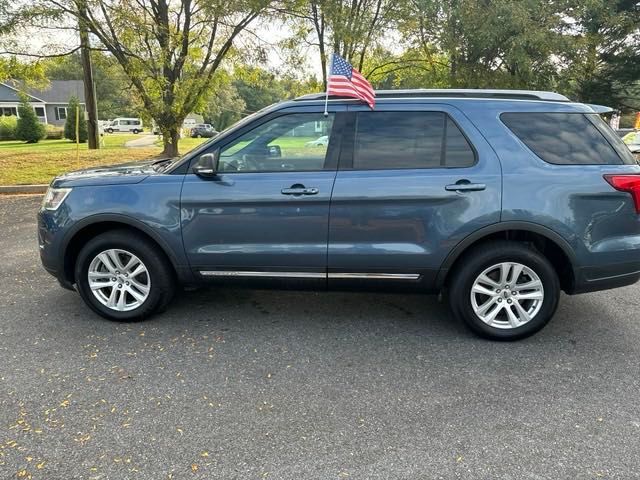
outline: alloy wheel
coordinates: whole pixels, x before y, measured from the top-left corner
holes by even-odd
[[[87,275],[89,287],[98,301],[110,309],[118,311],[129,311],[140,307],[148,298],[151,287],[151,279],[147,268],[137,256],[123,249],[108,249],[95,256],[89,266]]]
[[[531,268],[516,262],[503,262],[492,266],[486,269],[475,279],[470,292],[472,307],[477,317],[489,326],[502,329],[510,329],[517,328],[529,322],[540,312],[544,299],[544,289],[541,279]]]

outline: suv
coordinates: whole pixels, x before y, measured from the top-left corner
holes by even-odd
[[[210,138],[215,136],[218,132],[214,129],[212,125],[208,124],[197,124],[190,130],[190,136],[193,138],[198,138],[202,137],[205,138]]]
[[[377,289],[432,293],[447,292],[453,314],[481,336],[505,340],[523,338],[541,329],[553,317],[562,291],[573,294],[630,285],[640,278],[640,169],[626,146],[598,115],[609,108],[570,102],[565,96],[547,92],[483,90],[411,90],[407,91],[378,91],[375,111],[351,99],[331,97],[325,114],[323,94],[309,95],[274,105],[252,115],[178,159],[92,169],[62,175],[52,181],[38,216],[40,253],[44,266],[64,287],[76,289],[90,308],[104,317],[124,321],[145,318],[168,305],[178,285],[191,286],[202,283],[328,289]],[[326,134],[328,143],[310,148],[304,145]]]

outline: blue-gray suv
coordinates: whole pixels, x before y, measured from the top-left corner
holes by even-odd
[[[217,284],[328,289],[374,289],[440,293],[448,296],[453,314],[481,336],[497,339],[518,339],[536,332],[552,318],[562,291],[573,294],[630,285],[640,278],[640,168],[625,145],[600,117],[608,108],[571,102],[564,96],[548,92],[483,90],[378,91],[375,111],[352,99],[330,97],[326,114],[323,95],[309,95],[266,108],[216,136],[181,158],[92,169],[62,175],[52,181],[38,216],[39,252],[44,266],[66,288],[75,288],[89,307],[106,318],[125,321],[144,318],[168,306],[178,285]]]

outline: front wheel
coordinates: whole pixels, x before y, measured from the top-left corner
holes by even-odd
[[[140,320],[165,307],[173,296],[174,290],[173,272],[165,257],[158,253],[158,248],[143,237],[127,231],[117,230],[99,235],[88,242],[81,251],[76,262],[75,275],[79,293],[87,305],[100,315],[109,319],[123,321]]]
[[[516,340],[534,334],[549,322],[556,310],[560,294],[560,285],[556,272],[548,260],[536,250],[518,242],[501,241],[482,245],[467,254],[462,258],[459,266],[452,274],[450,293],[450,305],[455,316],[460,319],[474,332],[484,337],[499,340]]]

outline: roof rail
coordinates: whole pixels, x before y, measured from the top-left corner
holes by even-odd
[[[563,102],[571,101],[565,96],[557,93],[545,91],[523,90],[481,89],[409,89],[401,90],[376,90],[376,98],[430,98],[437,97],[460,98],[483,98],[506,99],[537,100]],[[325,93],[317,93],[300,96],[293,100],[297,101],[320,100],[325,98]],[[330,95],[330,98],[335,99],[344,97]]]

